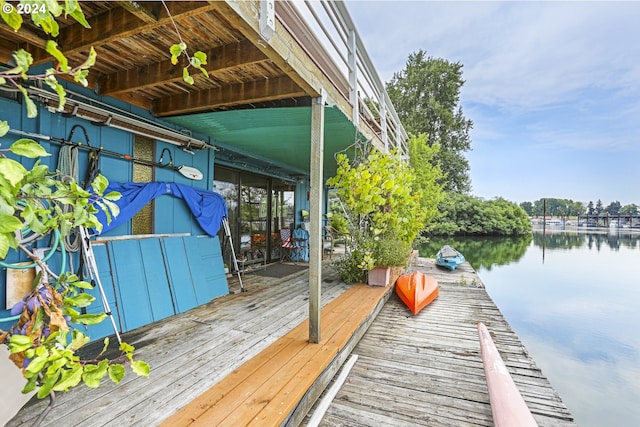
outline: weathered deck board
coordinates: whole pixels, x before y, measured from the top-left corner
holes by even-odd
[[[484,322],[494,336],[497,346],[535,418],[540,426],[575,426],[572,416],[524,348],[486,292],[480,280],[466,262],[453,272],[436,268],[432,260],[421,258],[413,269],[435,276],[441,285],[440,294],[436,300],[415,317],[395,295],[391,297],[353,351],[359,357],[343,385],[328,409],[320,425],[325,426],[414,426],[418,425],[439,426],[493,426],[477,333],[477,322]]]
[[[353,287],[340,282],[329,269],[325,269],[322,293],[322,344],[308,345],[308,284],[306,271],[281,279],[247,275],[244,280],[248,292],[224,296],[206,305],[126,334],[124,338],[138,349],[138,357],[152,364],[152,377],[144,379],[129,375],[117,386],[107,382],[97,390],[81,387],[69,393],[58,395],[58,402],[43,425],[130,426],[185,425],[198,418],[196,425],[305,425],[303,417],[352,349],[360,357],[320,424],[324,426],[491,426],[492,422],[477,335],[477,322],[483,321],[490,330],[507,366],[540,426],[574,426],[571,415],[524,348],[484,289],[480,280],[467,263],[454,272],[438,269],[431,260],[420,259],[415,268],[434,275],[442,286],[440,296],[417,316],[413,316],[394,294],[378,300],[375,310],[347,291]],[[48,402],[40,401],[21,411],[7,426],[30,425]],[[180,410],[195,407],[194,412]]]
[[[55,406],[46,419],[44,425],[127,426],[150,426],[157,425],[281,337],[289,332],[308,317],[308,289],[307,272],[303,271],[283,279],[248,275],[243,279],[247,292],[225,296],[187,312],[125,334],[124,339],[136,347],[137,357],[150,363],[152,370],[149,379],[139,378],[129,373],[118,386],[106,381],[96,390],[82,386],[69,393],[57,395]],[[30,425],[49,402],[33,400],[6,425],[11,426]],[[326,269],[322,290],[322,305],[327,304],[347,289],[348,285],[336,279],[334,274]]]

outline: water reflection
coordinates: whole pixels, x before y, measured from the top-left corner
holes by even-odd
[[[579,426],[584,427],[612,425],[621,426],[636,426],[640,417],[640,407],[636,404],[640,399],[640,335],[636,330],[640,317],[637,304],[640,299],[640,287],[636,284],[640,273],[640,234],[599,232],[569,232],[555,231],[547,234],[535,233],[527,239],[435,239],[421,249],[421,256],[432,256],[440,245],[447,243],[459,248],[475,268],[494,301],[574,415]]]
[[[420,257],[435,258],[435,255],[442,246],[446,244],[453,246],[464,255],[466,259],[476,270],[482,267],[489,270],[495,265],[506,265],[519,260],[525,253],[532,239],[531,235],[510,238],[486,237],[465,237],[461,238],[435,237],[430,238],[428,242],[418,247]]]
[[[621,247],[635,248],[639,247],[640,238],[640,234],[609,232],[605,231],[599,232],[555,231],[548,231],[545,233],[539,232],[533,233],[533,242],[536,246],[547,249],[567,249],[578,248],[586,246],[589,249],[601,250],[603,247],[617,250]]]

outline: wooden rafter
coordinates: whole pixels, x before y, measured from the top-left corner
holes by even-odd
[[[164,25],[171,24],[171,18],[178,20],[215,9],[216,5],[201,1],[185,2],[166,2],[172,16],[169,17],[163,7],[159,12],[159,17],[156,22],[146,18],[142,19],[139,17],[140,13],[134,15],[128,10],[122,7],[113,8],[88,19],[91,29],[86,29],[78,23],[62,28],[57,39],[59,47],[68,56],[84,51],[88,51],[90,47],[103,45],[144,32],[149,32],[156,28]],[[34,54],[34,63],[40,63],[48,61],[50,57],[44,50]]]
[[[207,109],[213,109],[242,104],[247,104],[272,100],[304,96],[305,92],[291,79],[283,76],[274,78],[264,79],[246,83],[242,83],[180,95],[166,97],[153,102],[152,113],[158,116],[165,116],[190,113]]]
[[[101,77],[98,82],[99,93],[103,95],[112,95],[126,91],[141,89],[162,83],[182,81],[182,66],[172,64],[170,59],[136,68],[121,71]],[[206,51],[208,61],[205,67],[210,74],[227,71],[243,65],[249,65],[267,61],[268,59],[257,47],[245,40],[241,42],[214,48]]]

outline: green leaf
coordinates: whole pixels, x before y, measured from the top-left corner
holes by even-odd
[[[7,234],[0,233],[0,259],[5,259],[7,255],[10,248],[16,249],[19,243],[16,239],[13,233]]]
[[[7,134],[10,128],[10,127],[7,121],[0,121],[0,137],[1,137]]]
[[[42,399],[46,397],[50,394],[53,387],[59,377],[59,372],[56,372],[52,375],[45,375],[42,381],[40,388],[37,393],[37,398]]]
[[[67,6],[67,14],[72,17],[85,28],[91,28],[76,0],[67,0],[64,2],[68,5],[70,4],[74,4],[78,6],[71,10],[70,12]]]
[[[100,174],[95,178],[91,185],[93,189],[98,195],[102,195],[106,189],[108,185],[108,181],[104,176]]]
[[[23,99],[25,103],[27,110],[27,117],[29,118],[33,118],[37,117],[38,112],[36,104],[33,101],[28,95],[27,91],[24,87],[20,86],[19,87],[19,88],[23,95]]]
[[[84,281],[75,281],[74,283],[73,281],[73,286],[84,289],[93,289],[93,287],[91,284],[91,283]],[[72,281],[69,279],[68,277],[68,281]]]
[[[12,55],[16,63],[16,68],[7,71],[8,74],[16,73],[17,74],[21,74],[23,78],[27,78],[27,74],[26,74],[33,62],[33,58],[31,54],[23,49],[19,49],[19,50],[15,52],[14,51]]]
[[[51,155],[37,142],[31,139],[21,138],[13,143],[9,148],[11,152],[17,155],[27,157],[29,158],[46,157]]]
[[[5,22],[15,31],[19,30],[23,22],[22,16],[18,13],[15,7],[8,8],[6,5],[9,5],[4,1],[0,1],[1,11],[0,9],[0,14]],[[7,13],[8,10],[11,13]]]
[[[114,364],[110,366],[109,367],[108,371],[110,379],[116,384],[118,384],[123,378],[125,374],[125,369],[123,365],[119,364]]]
[[[63,9],[60,5],[57,0],[44,0],[44,4],[46,8],[50,13],[56,17],[60,16],[61,12],[62,13]]]
[[[75,328],[72,332],[72,341],[67,347],[68,350],[75,351],[82,347],[90,341],[90,338]]]
[[[105,337],[104,341],[103,342],[103,348],[100,354],[104,354],[107,350],[110,342],[109,337]]]
[[[0,233],[12,233],[16,230],[23,228],[23,223],[17,218],[11,215],[4,214],[0,214]]]
[[[97,54],[94,48],[92,47],[91,47],[88,55],[84,63],[79,66],[80,69],[85,70],[89,69],[91,67],[96,64],[95,63],[97,58]]]
[[[133,372],[140,376],[148,377],[150,372],[150,367],[146,362],[142,361],[133,361],[132,360],[131,365]]]
[[[98,388],[103,377],[107,374],[108,366],[108,360],[105,359],[100,361],[97,365],[89,364],[85,365],[84,370],[82,377],[83,380],[86,385],[91,388]]]
[[[40,372],[45,366],[48,360],[48,356],[41,356],[33,359],[29,364],[26,369],[28,372],[35,373]]]
[[[81,364],[76,364],[70,369],[64,370],[59,381],[55,385],[53,388],[54,391],[68,391],[68,389],[77,385],[82,381],[83,368]]]
[[[74,317],[73,320],[76,323],[87,325],[93,325],[97,324],[101,322],[108,316],[104,313],[98,314],[85,314]]]
[[[81,293],[76,296],[64,298],[64,304],[69,306],[82,308],[87,307],[95,301],[95,297],[87,293]]]
[[[193,57],[197,59],[201,65],[206,65],[207,63],[207,54],[201,51],[198,51],[194,53]]]
[[[58,48],[58,46],[56,42],[52,40],[48,40],[46,44],[46,51],[56,59],[58,63],[60,70],[66,73],[70,71],[71,69],[68,64],[68,60],[64,55]]]
[[[119,346],[119,350],[126,353],[134,353],[132,352],[136,349],[133,346],[125,342],[121,342]]]
[[[120,200],[122,194],[116,191],[112,191],[102,197],[111,201],[115,201]]]
[[[187,67],[183,68],[183,80],[187,83],[191,85],[195,84],[194,83],[194,78],[190,75],[189,74]]]
[[[49,34],[54,37],[57,37],[59,34],[59,26],[56,20],[49,12],[43,14],[37,13],[31,14],[31,18],[33,23],[41,28],[45,33]]]
[[[9,340],[9,344],[8,346],[11,353],[15,353],[27,350],[29,348],[33,345],[32,338],[28,336],[22,335],[12,335]]]
[[[29,378],[27,382],[23,388],[21,392],[25,394],[29,393],[35,390],[38,377],[34,376]]]

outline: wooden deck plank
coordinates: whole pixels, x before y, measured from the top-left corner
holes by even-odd
[[[361,285],[354,285],[323,308],[321,321],[323,326],[322,334],[323,338],[319,344],[308,344],[308,321],[303,322],[286,335],[196,399],[164,422],[164,426],[201,425],[262,425],[274,423],[278,419],[285,420],[311,385],[350,339],[354,331],[388,290]],[[274,351],[274,347],[283,348],[283,351]]]
[[[329,269],[324,274],[322,294],[321,343],[308,344],[308,284],[306,271],[284,279],[246,276],[245,285],[249,292],[225,296],[196,309],[126,334],[124,338],[138,348],[139,357],[151,363],[153,372],[148,380],[128,375],[118,386],[106,383],[98,389],[81,388],[57,397],[58,402],[46,420],[47,425],[151,426],[214,425],[306,425],[304,415],[351,351],[360,356],[322,421],[321,426],[491,426],[492,422],[477,335],[476,322],[483,321],[490,330],[510,372],[541,427],[575,427],[571,415],[504,319],[470,266],[465,263],[454,272],[438,269],[431,261],[420,258],[416,268],[435,276],[442,286],[440,297],[415,317],[389,289],[361,285],[351,286],[339,281]],[[30,425],[47,401],[33,403],[33,411],[23,410],[9,423],[9,427]]]
[[[510,372],[540,426],[575,426],[571,415],[544,375],[536,365],[489,296],[472,268],[466,263],[453,272],[437,269],[431,260],[420,258],[416,269],[435,276],[441,285],[440,297],[414,317],[395,294],[391,297],[353,351],[359,358],[323,418],[320,426],[336,426],[383,425],[392,427],[410,425],[447,426],[493,426],[477,332],[477,323],[483,321],[489,328]]]

